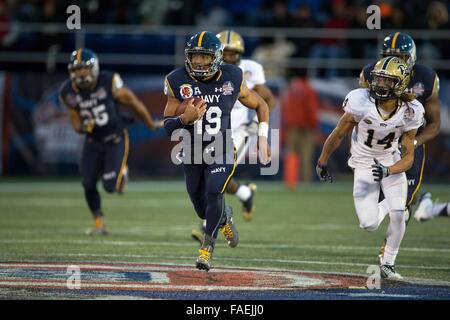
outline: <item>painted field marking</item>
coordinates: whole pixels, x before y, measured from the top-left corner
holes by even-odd
[[[126,265],[114,264],[110,265],[89,263],[77,265],[81,271],[80,287],[84,290],[129,290],[150,291],[154,290],[171,291],[189,290],[202,291],[206,290],[227,291],[243,291],[256,290],[260,291],[332,288],[347,288],[364,282],[366,278],[359,276],[340,276],[332,274],[306,273],[294,270],[281,272],[274,271],[226,268],[215,269],[207,274],[199,271],[193,267],[189,268],[180,266],[152,264],[139,265],[131,264]],[[73,266],[74,262],[66,263],[26,262],[18,263],[12,263],[2,262],[0,266],[0,287],[13,288],[35,288],[66,289],[66,271],[68,264]],[[148,276],[135,278],[136,268],[139,274],[144,273],[143,269],[147,270]],[[168,281],[151,281],[154,273],[158,274],[157,278]],[[109,269],[106,273],[100,270],[105,268]],[[111,268],[117,268],[115,273]]]
[[[263,258],[243,258],[219,257],[214,260],[221,261],[257,262],[267,262],[285,264],[301,264],[318,265],[341,266],[357,266],[366,267],[371,264],[371,262],[363,263],[339,262],[318,261],[310,260],[277,259]],[[69,257],[83,257],[122,258],[160,259],[163,257],[159,255],[124,254],[105,254],[83,253],[51,253],[50,256]],[[401,265],[401,268],[410,269],[433,270],[437,270],[450,271],[450,266],[428,266],[406,265]],[[169,256],[165,255],[164,259],[187,260],[193,260],[195,256]],[[27,256],[45,257],[45,254],[27,253]]]

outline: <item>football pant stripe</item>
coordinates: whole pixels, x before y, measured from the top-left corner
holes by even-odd
[[[233,175],[237,164],[237,158],[236,160],[237,154],[236,149],[234,149],[234,160],[233,167],[232,171],[226,180],[223,187],[221,191],[221,193],[224,193],[225,190],[229,182],[229,181]]]
[[[116,181],[116,185],[115,187],[116,191],[119,191],[120,185],[122,181],[123,176],[123,172],[126,167],[127,163],[128,156],[129,150],[129,139],[127,130],[125,128],[124,133],[124,155],[122,160],[122,164]]]
[[[425,144],[422,144],[423,152],[422,150],[423,154],[421,168],[419,177],[419,181],[416,188],[412,194],[410,199],[407,205],[409,205],[408,206],[412,204],[416,194],[420,188],[422,180],[424,167],[425,161]]]

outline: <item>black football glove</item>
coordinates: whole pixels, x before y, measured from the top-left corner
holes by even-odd
[[[375,164],[373,165],[372,166],[372,171],[374,178],[375,181],[380,181],[384,178],[389,176],[390,175],[390,171],[389,168],[379,163],[377,159],[374,159]]]
[[[332,175],[329,172],[326,165],[321,164],[318,162],[316,166],[316,172],[321,181],[326,182],[324,181],[329,181],[331,184],[333,181]]]

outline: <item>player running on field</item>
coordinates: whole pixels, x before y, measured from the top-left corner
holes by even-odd
[[[276,101],[271,91],[267,86],[263,66],[252,60],[246,59],[242,59],[245,49],[244,40],[237,32],[230,30],[225,30],[217,34],[223,46],[223,61],[228,64],[236,65],[243,70],[245,82],[248,88],[253,90],[263,98],[269,107],[271,112],[275,106]],[[257,135],[258,125],[258,120],[255,111],[245,107],[238,99],[233,108],[231,114],[231,125],[234,144],[237,151],[237,164],[242,162],[249,147],[250,137]],[[248,184],[241,184],[232,176],[227,187],[226,192],[237,196],[242,203],[243,215],[245,221],[251,221],[255,212],[254,199],[256,188],[256,184],[252,183]],[[200,242],[204,234],[205,222],[199,229],[192,230],[192,238]]]
[[[402,278],[395,268],[395,262],[406,227],[404,213],[407,197],[407,180],[405,172],[412,166],[414,159],[414,140],[418,129],[424,122],[424,109],[421,103],[414,99],[414,95],[406,93],[409,79],[408,66],[404,61],[396,57],[387,57],[378,61],[371,72],[371,81],[368,89],[362,88],[351,91],[346,97],[343,103],[344,114],[340,119],[336,127],[326,140],[316,167],[317,174],[322,181],[332,181],[331,175],[327,169],[327,163],[331,155],[339,146],[344,138],[352,132],[351,143],[351,156],[347,164],[354,170],[354,182],[353,193],[355,209],[360,223],[360,227],[368,231],[375,231],[384,219],[385,213],[380,209],[378,204],[380,191],[384,193],[389,214],[390,221],[386,236],[386,244],[384,254],[380,263],[382,278],[397,279]],[[401,156],[398,146],[401,137],[404,151]]]
[[[406,209],[406,223],[411,217],[423,176],[425,161],[425,143],[433,139],[439,133],[440,123],[439,83],[439,79],[435,71],[427,66],[416,63],[416,47],[413,39],[407,34],[400,32],[396,32],[387,36],[383,42],[382,53],[382,57],[395,56],[404,60],[407,64],[410,75],[410,79],[407,90],[415,95],[417,100],[421,102],[425,110],[425,117],[426,123],[418,129],[417,135],[414,141],[414,162],[410,169],[406,171],[408,183],[408,193]],[[375,62],[364,67],[360,75],[360,85],[363,87],[368,87],[372,79],[370,74],[375,65]],[[380,197],[380,208],[386,216],[388,212],[388,205],[381,192]],[[379,258],[382,259],[384,252],[384,245],[380,248]],[[415,219],[420,220],[421,211],[415,213]]]
[[[231,111],[237,99],[249,108],[255,109],[259,118],[258,139],[258,146],[262,164],[269,163],[270,153],[267,140],[268,136],[269,109],[264,100],[245,85],[243,71],[236,66],[222,63],[222,46],[219,39],[212,32],[202,31],[191,37],[185,48],[185,67],[176,69],[166,76],[165,91],[167,102],[164,113],[164,124],[167,134],[171,135],[176,129],[183,129],[183,166],[188,194],[196,212],[200,219],[206,219],[206,229],[195,267],[208,271],[211,267],[212,258],[218,231],[222,232],[230,247],[236,247],[238,243],[238,235],[232,217],[231,207],[225,205],[224,192],[234,172],[236,164],[236,153],[231,136]],[[177,117],[177,110],[182,105],[186,107],[183,113]],[[194,106],[192,97],[202,97]]]
[[[101,208],[101,199],[97,187],[97,182],[101,176],[104,189],[109,193],[122,193],[126,185],[128,172],[127,162],[129,149],[129,140],[124,121],[121,115],[119,104],[134,111],[145,123],[151,129],[162,127],[162,123],[154,122],[150,114],[143,103],[139,100],[131,90],[125,87],[119,74],[107,71],[100,71],[97,55],[91,50],[85,48],[76,50],[72,53],[68,67],[70,78],[63,83],[60,90],[60,101],[68,108],[72,126],[77,132],[86,136],[83,146],[80,167],[85,198],[94,219],[94,227],[90,233],[92,235],[104,235],[108,233],[104,220],[104,214]]]

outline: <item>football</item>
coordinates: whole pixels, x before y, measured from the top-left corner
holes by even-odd
[[[176,115],[178,116],[184,113],[184,112],[189,101],[193,100],[193,103],[194,105],[198,103],[203,100],[202,98],[198,97],[192,97],[190,98],[184,99],[178,107],[176,111]]]

